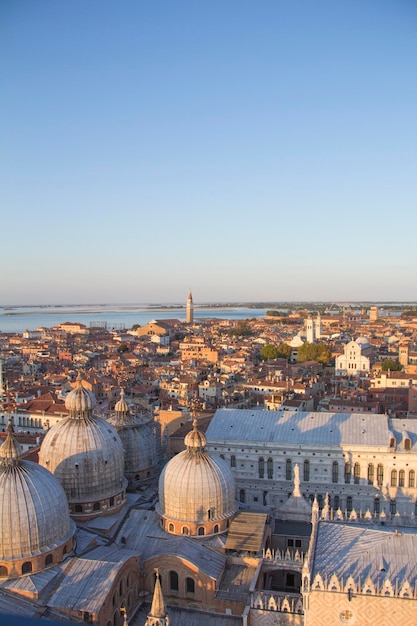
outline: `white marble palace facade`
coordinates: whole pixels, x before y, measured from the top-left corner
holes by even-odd
[[[237,499],[250,510],[277,513],[293,490],[293,469],[296,463],[300,467],[301,490],[304,497],[312,501],[316,495],[321,508],[328,493],[331,506],[335,512],[339,509],[345,514],[349,512],[393,515],[398,514],[415,517],[417,503],[416,473],[417,469],[417,419],[390,419],[384,414],[339,414],[328,412],[288,412],[257,410],[218,409],[206,433],[207,449],[221,455],[230,466],[235,478]]]

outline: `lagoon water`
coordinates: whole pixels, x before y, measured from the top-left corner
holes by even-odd
[[[143,325],[155,319],[161,320],[174,318],[185,321],[186,307],[171,305],[162,306],[142,305],[62,305],[64,306],[0,307],[0,332],[14,332],[21,333],[26,330],[34,330],[40,327],[51,327],[64,322],[79,322],[87,326],[94,325],[95,321],[101,325],[106,323],[108,328],[131,328],[133,324]],[[205,306],[200,308],[194,305],[194,319],[216,318],[221,319],[242,319],[264,317],[267,309],[232,306],[228,307],[214,306]]]

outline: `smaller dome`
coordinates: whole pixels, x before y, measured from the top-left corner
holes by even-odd
[[[367,338],[363,336],[359,336],[355,341],[357,344],[364,348],[369,346],[370,345],[369,342],[368,338]]]
[[[78,376],[75,388],[67,394],[65,401],[65,406],[72,415],[76,413],[79,414],[88,411],[92,411],[96,405],[95,395],[83,386],[82,382],[81,371]]]
[[[115,405],[115,411],[118,413],[126,413],[130,410],[129,409],[128,405],[125,399],[124,389],[122,387],[120,394],[120,399]]]
[[[184,443],[188,450],[192,452],[193,451],[204,451],[207,441],[205,435],[197,429],[197,420],[195,417],[193,420],[193,430],[186,435],[184,439]]]
[[[14,436],[14,433],[11,418],[8,422],[7,432],[7,436],[3,443],[0,447],[0,459],[3,459],[3,462],[7,464],[13,464],[21,456],[23,452],[23,448]]]

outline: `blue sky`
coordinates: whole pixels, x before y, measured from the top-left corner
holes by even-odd
[[[18,304],[98,302],[125,303],[182,301],[191,286],[195,302],[283,300],[417,300],[417,4],[412,0],[299,0],[221,1],[55,0],[3,0],[0,4],[0,195],[2,238],[0,257],[3,269],[0,304]]]

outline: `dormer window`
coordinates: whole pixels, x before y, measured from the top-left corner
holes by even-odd
[[[410,451],[411,449],[411,440],[409,438],[405,438],[404,441],[404,448],[406,451]]]

